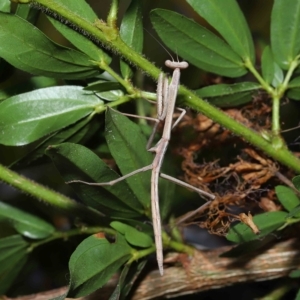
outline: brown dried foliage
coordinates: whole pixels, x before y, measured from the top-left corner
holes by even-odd
[[[229,130],[223,128],[202,114],[195,114],[189,113],[180,124],[176,136],[182,137],[178,144],[182,146],[174,151],[183,157],[182,168],[184,172],[183,180],[192,185],[214,194],[216,198],[198,215],[192,217],[186,224],[196,224],[214,234],[225,235],[233,221],[239,220],[247,224],[255,232],[259,232],[252,220],[252,216],[249,210],[254,211],[260,210],[269,211],[280,210],[280,206],[276,201],[274,190],[270,188],[270,181],[279,183],[276,175],[280,167],[273,161],[252,148],[238,137],[232,135]],[[234,119],[257,131],[270,128],[270,119],[271,105],[261,94],[252,103],[241,108],[232,108],[223,110]],[[213,156],[216,151],[220,151],[220,158],[214,157],[213,161],[202,163],[195,162],[197,156]],[[190,128],[197,134],[187,142],[183,139]],[[222,153],[222,150],[229,146],[229,155]],[[242,213],[241,211],[247,212],[248,214]]]

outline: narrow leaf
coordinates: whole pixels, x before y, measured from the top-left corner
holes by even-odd
[[[293,183],[296,188],[296,189],[300,191],[300,175],[296,176],[292,179],[292,181]]]
[[[66,143],[50,147],[45,153],[50,156],[56,167],[63,177],[65,181],[76,180],[82,180],[93,183],[94,182],[107,182],[119,178],[119,175],[112,170],[90,150],[80,145],[69,143]],[[100,211],[112,218],[117,217],[130,218],[142,216],[143,212],[142,207],[137,199],[125,181],[122,181],[113,186],[91,186],[80,183],[70,183],[70,187],[74,189],[83,203]]]
[[[291,88],[300,88],[300,76],[298,76],[294,78],[289,82],[288,87]]]
[[[150,15],[151,21],[156,31],[165,44],[183,58],[192,64],[204,70],[229,77],[238,77],[247,73],[242,60],[224,41],[209,31],[192,20],[174,12],[161,9],[154,9]]]
[[[296,206],[300,205],[300,201],[298,197],[297,197],[295,193],[291,188],[285,186],[279,185],[275,187],[275,191],[278,199],[285,209],[289,212],[295,208]]]
[[[111,57],[100,48],[100,43],[95,44],[95,39],[82,29],[73,24],[68,21],[64,20],[56,20],[51,17],[47,17],[50,21],[58,31],[76,47],[87,55],[91,58],[96,61],[105,61],[107,65],[111,62]],[[90,22],[90,23],[94,23],[98,17],[86,1],[82,0],[54,0],[58,5],[66,7],[73,13],[77,14],[81,18]]]
[[[124,94],[123,90],[119,90],[121,89],[117,90],[112,90],[104,92],[97,92],[96,95],[101,99],[105,101],[116,101],[120,99],[120,98],[124,96]]]
[[[17,7],[15,14],[21,18],[26,20],[32,24],[34,24],[36,23],[39,16],[40,15],[38,10],[34,9],[31,5],[18,4]]]
[[[94,133],[101,126],[101,122],[96,122],[95,119],[89,120],[91,118],[87,117],[78,121],[78,122],[67,127],[58,132],[56,132],[44,139],[39,143],[32,143],[22,148],[22,152],[23,156],[13,162],[10,166],[16,164],[20,165],[24,164],[28,164],[39,158],[43,156],[48,146],[53,145],[60,144],[64,142],[78,143],[84,140],[88,139],[89,135]]]
[[[109,300],[117,300],[121,299],[123,300],[127,299],[127,297],[133,285],[143,269],[144,269],[145,265],[146,265],[147,259],[143,259],[133,263],[125,265],[122,271],[117,285],[113,293],[110,297]]]
[[[123,41],[134,50],[139,53],[143,52],[142,51],[143,45],[143,27],[142,20],[141,1],[137,0],[132,0],[123,18],[120,28],[120,35]],[[128,78],[132,77],[132,71],[129,65],[126,62],[122,61],[120,63],[121,73],[124,78]]]
[[[119,300],[121,295],[122,290],[124,283],[125,280],[127,275],[130,268],[130,265],[128,264],[126,264],[122,270],[121,274],[120,275],[118,281],[118,283],[114,291],[110,297],[109,300]]]
[[[101,99],[105,101],[116,101],[125,95],[124,94],[123,87],[121,86],[119,82],[103,80],[99,80],[99,81],[94,82],[83,89],[85,90],[92,91],[96,92],[96,95]]]
[[[231,107],[243,104],[251,101],[253,93],[260,89],[260,85],[256,83],[252,82],[242,82],[244,83],[228,84],[219,84],[206,87],[196,90],[195,92],[199,97],[208,99],[210,103],[222,107]]]
[[[295,218],[299,219],[300,217],[300,205],[297,206],[292,209],[291,210],[288,214],[287,217],[287,219],[291,218]]]
[[[110,151],[122,173],[124,175],[149,165],[152,163],[153,156],[146,150],[146,139],[137,125],[124,116],[117,112],[109,109],[106,114],[106,122],[105,135]],[[143,172],[137,174],[126,179],[128,184],[143,206],[148,208],[150,204],[150,172],[148,171],[147,173]]]
[[[1,281],[0,288],[0,294],[4,294],[7,292],[26,262],[28,257],[27,246],[28,248],[28,243],[19,235],[14,235],[4,238],[0,239],[0,283]]]
[[[271,20],[271,45],[274,56],[276,61],[284,70],[288,70],[292,60],[293,62],[300,53],[300,36],[298,30],[300,23],[300,2],[292,0],[275,0],[272,11]]]
[[[273,87],[277,87],[283,83],[284,78],[284,74],[282,70],[276,62],[274,65],[274,76],[272,81],[272,85]]]
[[[273,54],[271,48],[268,46],[266,46],[263,52],[261,60],[262,62],[261,66],[262,70],[262,74],[263,78],[268,84],[272,83],[274,76],[275,69],[274,64],[275,63],[274,60]]]
[[[60,46],[49,39],[38,29],[30,23],[22,19],[15,15],[6,14],[0,12],[0,56],[14,66],[20,69],[36,75],[41,75],[60,78],[71,79],[78,79],[96,76],[99,72],[90,60],[88,56],[75,50]],[[26,38],[30,35],[30,39]]]
[[[130,258],[132,250],[121,235],[117,233],[115,242],[111,243],[106,239],[103,233],[99,233],[85,239],[76,249],[71,256],[69,263],[70,277],[71,275],[70,286],[70,290],[67,297],[75,297],[73,298],[84,296],[89,294],[103,286],[118,269]]]
[[[53,226],[47,222],[33,215],[28,213],[9,205],[4,203],[5,202],[0,202],[0,217],[10,222],[15,229],[21,234],[29,238],[34,239],[38,239],[45,238],[51,235],[55,230]]]
[[[289,83],[288,87],[289,87],[287,94],[288,97],[294,100],[300,100],[300,76],[293,78]],[[300,185],[299,183],[299,187],[300,189]]]
[[[161,219],[164,220],[171,214],[172,214],[176,205],[174,202],[176,187],[175,183],[168,180],[160,180],[159,183],[160,188],[159,192],[160,200],[159,198],[160,206],[159,204],[160,208]]]
[[[243,14],[238,5],[236,0],[211,0],[207,1],[187,0],[187,1],[199,15],[205,19],[208,23],[218,31],[231,47],[244,61],[249,59],[254,65],[255,59],[255,54],[253,41],[249,27]]]
[[[267,235],[272,232],[276,230],[284,224],[286,219],[287,213],[282,211],[275,211],[273,212],[269,212],[254,216],[253,221],[260,231],[259,235],[254,234],[252,230],[244,223],[240,223],[236,225],[231,228],[226,236],[228,240],[236,243],[240,243],[247,242],[252,240],[259,239],[262,237]]]
[[[20,146],[34,141],[46,135],[63,128],[79,120],[92,113],[96,106],[100,105],[103,102],[94,95],[88,94],[82,90],[82,87],[72,86],[62,86],[60,87],[53,87],[41,89],[11,97],[0,103],[0,143],[7,145]]]
[[[85,87],[84,90],[99,92],[103,92],[113,90],[121,89],[122,87],[120,83],[119,82],[111,81],[99,80],[97,81],[92,83]]]

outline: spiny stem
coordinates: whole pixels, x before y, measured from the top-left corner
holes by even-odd
[[[288,150],[286,147],[281,147],[280,151],[274,151],[271,143],[262,138],[262,136],[258,133],[237,122],[227,115],[218,109],[212,106],[205,101],[197,97],[190,91],[183,87],[182,86],[179,90],[181,94],[185,96],[185,100],[183,104],[187,105],[194,109],[201,112],[209,118],[232,131],[233,133],[242,137],[247,141],[264,151],[265,153],[287,166],[300,173],[300,160],[294,156]],[[136,52],[124,43],[120,37],[114,34],[110,35],[105,31],[112,29],[103,23],[102,26],[107,30],[101,30],[93,24],[75,14],[66,7],[49,0],[37,0],[35,1],[47,7],[84,30],[94,36],[106,46],[118,52],[121,56],[148,73],[153,78],[157,80],[161,72],[159,68],[157,68],[140,54]],[[259,75],[252,65],[246,62],[246,66],[255,74],[260,83],[267,88]]]
[[[2,165],[0,165],[0,180],[14,187],[22,192],[30,195],[34,197],[39,201],[44,201],[53,206],[59,209],[64,211],[69,214],[74,213],[79,216],[83,216],[85,218],[91,219],[95,222],[99,222],[99,220],[104,217],[101,213],[80,204],[63,195],[56,192],[37,183],[14,172],[10,170]]]

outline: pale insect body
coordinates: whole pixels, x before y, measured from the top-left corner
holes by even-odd
[[[172,76],[170,83],[163,73],[160,74],[157,89],[157,119],[150,118],[146,117],[146,119],[157,121],[147,144],[147,150],[150,152],[154,152],[155,154],[152,164],[136,170],[117,179],[109,182],[101,183],[91,183],[78,180],[69,181],[69,183],[74,182],[83,183],[89,185],[98,186],[113,185],[135,174],[149,170],[152,170],[151,179],[151,203],[153,226],[155,240],[157,261],[160,273],[163,276],[163,247],[161,231],[162,231],[159,203],[159,199],[158,182],[159,176],[166,179],[174,182],[177,184],[188,188],[211,199],[215,199],[215,196],[192,186],[175,178],[160,172],[161,168],[171,135],[171,130],[175,127],[185,114],[185,110],[179,109],[182,112],[173,125],[172,124],[180,77],[180,70],[188,67],[188,62],[173,62],[168,59],[165,63],[166,66],[174,70]],[[165,120],[162,136],[155,146],[150,148],[155,133],[159,123]],[[139,117],[139,116],[128,114],[123,114],[133,117]]]

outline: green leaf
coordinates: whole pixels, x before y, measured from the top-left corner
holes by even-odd
[[[143,45],[143,27],[142,20],[141,1],[137,0],[132,0],[125,14],[121,23],[120,30],[120,35],[123,41],[134,50],[139,53],[143,52],[142,51]],[[129,65],[123,61],[121,61],[120,64],[121,73],[124,78],[127,79],[132,77],[133,73]]]
[[[0,56],[14,66],[20,69],[36,75],[42,75],[52,77],[70,79],[79,79],[96,76],[99,72],[88,56],[78,51],[61,46],[55,43],[45,36],[43,33],[30,23],[22,19],[15,15],[0,13]],[[30,39],[26,38],[30,35]]]
[[[119,82],[111,81],[99,80],[97,81],[92,83],[85,87],[84,90],[99,92],[102,92],[114,90],[120,90],[122,87],[120,83]]]
[[[295,218],[299,219],[300,215],[300,205],[299,205],[295,207],[288,213],[287,218],[288,219]]]
[[[41,89],[11,97],[0,103],[0,144],[18,146],[27,144],[55,131],[59,130],[79,120],[92,113],[96,107],[103,103],[96,95],[88,94],[81,87],[75,86],[63,86],[59,87],[52,87]]]
[[[287,94],[288,97],[294,100],[300,100],[300,76],[294,78],[289,82],[288,87],[289,88]]]
[[[300,270],[295,270],[293,271],[289,274],[290,279],[291,278],[299,278],[300,276]]]
[[[85,239],[76,249],[71,256],[69,263],[70,277],[71,275],[70,286],[70,290],[67,297],[81,297],[89,294],[103,286],[118,269],[131,257],[132,249],[121,235],[117,233],[115,242],[111,243],[106,239],[103,233],[99,233]]]
[[[48,17],[50,21],[58,31],[76,47],[87,55],[91,58],[96,61],[102,61],[108,64],[111,62],[111,57],[109,56],[94,43],[95,39],[86,32],[68,21],[58,20]],[[71,11],[90,23],[93,23],[99,18],[86,1],[82,0],[56,0],[51,2],[56,2],[58,6],[67,7]]]
[[[58,84],[57,80],[52,78],[40,76],[34,76],[24,81],[18,81],[13,77],[7,80],[7,81],[0,84],[0,100],[4,100],[17,94],[19,94],[23,93],[42,88],[54,86],[58,85]]]
[[[300,76],[298,76],[294,78],[289,82],[288,87],[289,88],[300,88]]]
[[[271,45],[275,60],[279,64],[282,69],[287,70],[289,69],[290,65],[296,58],[299,54],[300,48],[300,36],[298,30],[300,23],[300,2],[292,0],[275,0],[272,11],[271,20]]]
[[[295,300],[300,300],[300,289],[299,289],[296,296]]]
[[[53,226],[47,222],[33,215],[28,213],[9,205],[4,203],[5,202],[0,202],[0,217],[10,222],[15,229],[17,231],[21,234],[29,238],[34,239],[40,239],[45,238],[51,235],[55,230]]]
[[[273,85],[273,87],[277,87],[282,84],[282,83],[284,79],[284,74],[282,70],[279,65],[275,62],[273,54],[271,49],[268,45],[264,50],[262,57],[262,73],[264,80],[268,83]]]
[[[270,47],[268,46],[267,45],[264,49],[261,60],[262,76],[265,81],[269,84],[272,83],[274,76],[275,69],[274,65],[275,63],[272,51]]]
[[[285,209],[289,212],[295,208],[296,206],[300,205],[300,201],[298,197],[297,197],[295,193],[291,188],[285,186],[279,185],[275,187],[275,191],[278,199]]]
[[[160,190],[159,189],[160,200],[159,202],[161,218],[163,220],[167,219],[168,216],[173,213],[174,209],[174,199],[176,187],[175,183],[168,180],[161,179],[163,180],[159,180]]]
[[[0,11],[2,12],[9,13],[10,11],[11,5],[11,1],[9,0],[1,0],[0,5]]]
[[[131,227],[138,228],[139,231],[141,231],[146,234],[153,237],[153,228],[151,223],[150,225],[150,222],[147,223],[141,219],[140,220],[128,219],[122,218],[118,218],[117,220],[127,224],[131,226]]]
[[[183,58],[192,64],[204,70],[229,77],[238,77],[247,73],[247,71],[242,60],[224,41],[208,30],[191,20],[181,15],[171,11],[160,9],[154,9],[150,15],[151,21],[156,31],[165,44]]]
[[[145,248],[150,247],[153,245],[153,241],[151,237],[148,235],[140,231],[135,228],[124,223],[122,223],[118,221],[114,221],[110,223],[110,226],[120,233],[124,236],[128,243],[134,246],[141,247]]]
[[[6,293],[23,267],[26,262],[28,258],[28,250],[27,252],[28,243],[19,235],[15,235],[0,239],[0,283],[1,281],[0,290],[1,295]]]
[[[228,0],[224,1],[216,0],[203,1],[195,0],[187,0],[187,1],[199,15],[205,19],[210,25],[216,29],[232,48],[244,61],[249,59],[254,65],[255,59],[255,54],[253,40],[247,23],[244,16],[239,7],[236,0]]]
[[[81,142],[82,143],[87,140],[100,128],[101,124],[102,123],[95,119],[91,119],[87,117],[78,121],[78,122],[67,127],[58,132],[54,133],[39,143],[32,143],[22,148],[22,152],[23,156],[13,162],[10,166],[16,164],[28,164],[32,162],[45,154],[45,150],[46,150],[48,146],[53,145],[60,144],[64,142],[77,143]],[[27,148],[29,148],[27,152]]]
[[[102,92],[97,92],[96,95],[101,99],[105,101],[116,101],[120,99],[120,98],[124,96],[124,94],[123,90],[110,90],[112,91]]]
[[[296,189],[300,191],[300,175],[293,177],[292,181]]]
[[[118,283],[113,293],[110,297],[109,300],[117,300],[121,299],[125,300],[129,293],[132,287],[139,275],[146,265],[147,259],[143,259],[138,261],[131,264],[126,264],[123,269],[119,278]]]
[[[208,98],[209,102],[217,106],[224,107],[231,107],[243,104],[252,101],[252,94],[260,89],[260,85],[256,83],[252,82],[242,82],[244,83],[226,84],[219,84],[206,87],[196,90],[195,92],[199,97],[204,98]]]
[[[99,80],[91,84],[84,88],[84,90],[91,91],[95,91],[97,96],[101,99],[105,101],[116,101],[125,95],[124,94],[123,87],[121,86],[119,82],[103,80]]]
[[[17,7],[15,14],[21,18],[26,20],[31,23],[34,24],[36,23],[39,16],[40,15],[38,10],[34,9],[31,5],[18,4]]]
[[[138,125],[129,120],[128,118],[113,110],[109,109],[106,114],[106,122],[105,135],[110,151],[122,173],[124,175],[149,165],[152,163],[153,157],[146,149],[146,139]],[[146,172],[142,172],[128,178],[126,180],[131,189],[145,208],[149,208],[150,204],[150,171]]]
[[[112,170],[95,154],[90,150],[80,145],[69,143],[66,143],[55,146],[49,147],[45,153],[50,157],[64,179],[66,181],[75,180],[83,180],[89,182],[107,182],[119,178],[119,175]],[[126,181],[122,181],[112,186],[92,186],[79,183],[71,183],[69,187],[73,188],[80,198],[83,203],[100,211],[112,218],[117,217],[129,218],[140,217],[143,213],[143,209],[135,195],[132,192]]]
[[[237,243],[242,243],[261,238],[276,230],[284,224],[286,219],[287,213],[282,211],[274,211],[260,214],[253,217],[253,221],[260,231],[259,235],[254,234],[252,230],[244,223],[240,223],[236,225],[231,228],[226,236],[227,240]]]
[[[275,63],[274,66],[274,76],[272,82],[272,86],[276,88],[277,87],[283,83],[284,79],[284,74],[282,70],[279,66],[279,65]]]
[[[131,265],[130,264],[126,264],[123,269],[119,277],[117,286],[116,287],[109,299],[110,300],[119,300],[122,292],[123,285]]]

